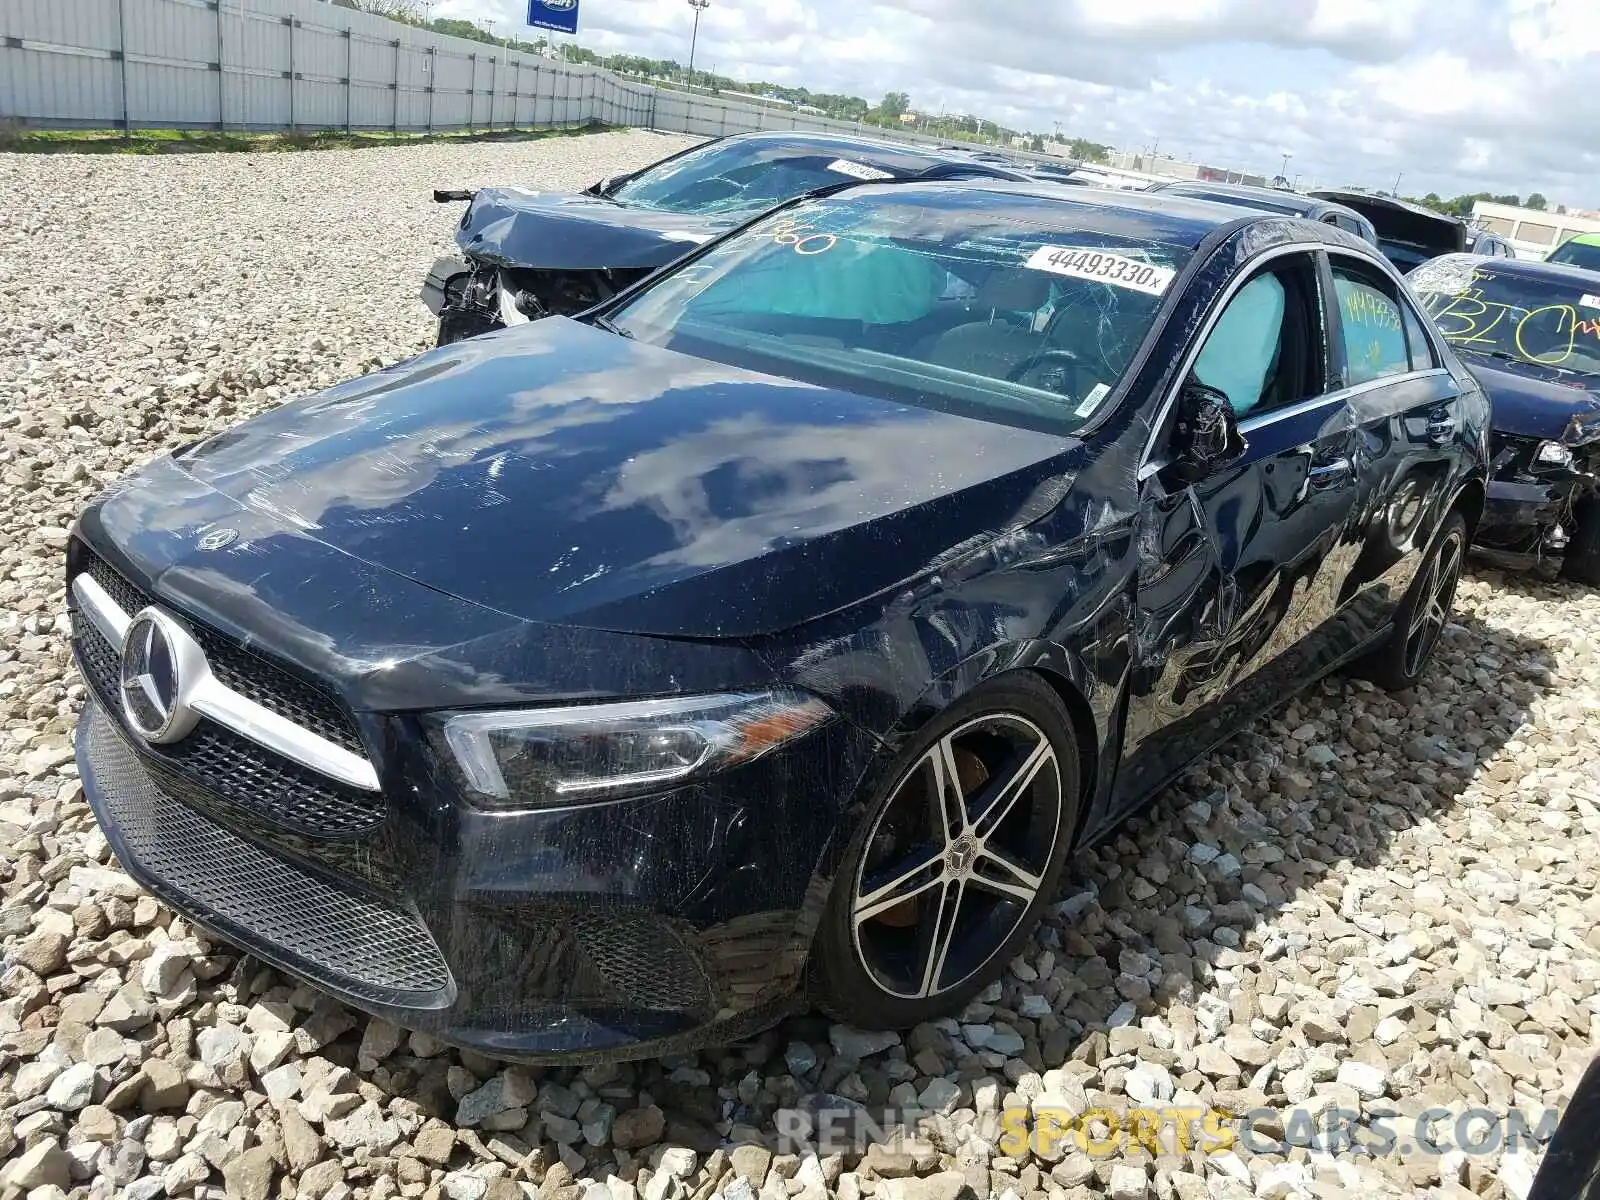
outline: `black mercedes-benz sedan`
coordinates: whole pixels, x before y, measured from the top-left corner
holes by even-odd
[[[434,193],[440,202],[469,201],[454,236],[461,255],[437,259],[424,281],[421,298],[439,320],[437,341],[440,345],[544,316],[578,314],[729,229],[784,201],[854,181],[975,178],[1028,179],[1029,173],[1015,164],[953,148],[947,150],[870,138],[801,132],[768,132],[729,136],[698,145],[630,174],[608,177],[578,194],[509,187]]]
[[[790,204],[729,234],[581,320],[554,317],[453,345],[299,401],[156,461],[92,504],[77,523],[67,560],[75,654],[92,696],[79,724],[78,759],[92,806],[127,871],[206,928],[365,1010],[502,1057],[634,1056],[739,1036],[809,1001],[860,1027],[902,1027],[958,1010],[1014,957],[1077,849],[1101,837],[1191,761],[1319,675],[1346,664],[1392,689],[1417,682],[1449,617],[1464,550],[1483,505],[1488,404],[1377,251],[1330,226],[1153,195],[1027,184],[875,184]]]
[[[1408,276],[1442,334],[1461,355],[1490,397],[1493,410],[1492,464],[1485,515],[1478,532],[1478,551],[1506,567],[1558,569],[1573,581],[1600,586],[1600,272],[1569,266],[1467,255],[1433,258]]]

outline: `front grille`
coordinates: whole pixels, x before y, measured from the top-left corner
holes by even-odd
[[[124,864],[156,892],[268,960],[356,998],[387,1004],[442,1007],[454,1000],[452,974],[425,926],[411,913],[333,883],[214,824],[159,788],[102,707],[91,703],[85,714],[84,745],[98,811]]]
[[[203,808],[209,799],[261,818],[294,832],[325,838],[349,837],[378,826],[386,815],[382,794],[342,784],[208,720],[202,720],[190,735],[173,745],[146,748],[143,752],[162,768],[166,786]],[[103,707],[114,713],[120,711],[120,655],[90,621],[74,612],[73,632],[80,670]]]
[[[247,650],[208,627],[190,621],[188,628],[204,650],[210,670],[225,686],[307,730],[356,753],[365,755],[365,749],[354,720],[339,699],[316,683],[258,653]],[[86,571],[130,617],[155,601],[104,560],[86,549],[82,552]]]

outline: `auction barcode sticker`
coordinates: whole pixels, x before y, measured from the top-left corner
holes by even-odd
[[[1099,249],[1064,247],[1046,245],[1038,249],[1025,264],[1030,269],[1097,281],[1157,296],[1163,295],[1177,273],[1172,269]]]
[[[848,160],[840,159],[829,164],[828,170],[854,178],[867,181],[886,180],[894,178],[892,173]]]

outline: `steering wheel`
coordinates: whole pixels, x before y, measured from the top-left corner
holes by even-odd
[[[1084,394],[1078,386],[1081,374],[1085,369],[1074,351],[1063,349],[1050,349],[1032,355],[1010,371],[1007,376],[1007,381],[1035,387],[1073,398]],[[1041,377],[1035,381],[1028,378],[1038,372]]]

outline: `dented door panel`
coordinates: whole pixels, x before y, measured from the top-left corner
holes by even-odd
[[[1235,730],[1236,724],[1295,686],[1303,644],[1316,641],[1336,602],[1342,577],[1354,560],[1349,542],[1356,497],[1352,429],[1342,400],[1332,397],[1241,425],[1250,445],[1242,462],[1194,486],[1175,486],[1169,470],[1151,477],[1141,504],[1140,534],[1143,553],[1137,586],[1136,633],[1123,761],[1116,794],[1131,801],[1170,778],[1197,754]]]

